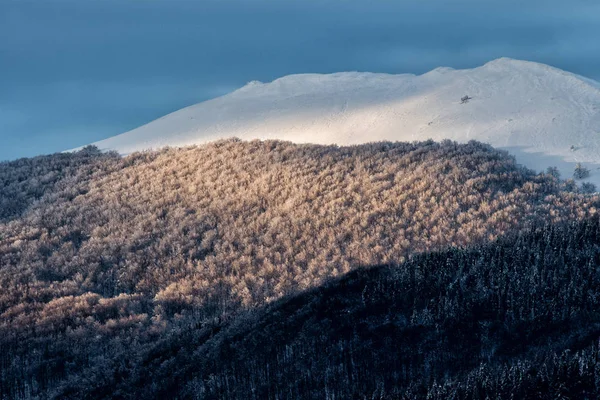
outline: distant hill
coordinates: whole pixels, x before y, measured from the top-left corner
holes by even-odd
[[[12,204],[0,221],[0,398],[135,398],[124,384],[151,376],[155,355],[165,359],[159,370],[171,370],[182,386],[198,377],[178,368],[176,355],[188,351],[187,332],[202,343],[230,324],[244,324],[249,315],[267,305],[314,288],[347,273],[380,264],[400,264],[416,254],[449,248],[479,245],[505,235],[514,235],[540,225],[581,221],[597,217],[599,198],[577,193],[577,185],[521,168],[509,154],[477,142],[374,143],[347,147],[293,144],[288,142],[223,140],[197,147],[138,153],[123,157],[89,148],[81,152],[0,163],[4,192],[21,200],[17,205],[0,196],[4,204]],[[472,285],[471,277],[452,281],[449,269],[441,269],[438,284]],[[221,370],[230,364],[216,364],[214,389],[198,393],[219,397]],[[532,290],[551,276],[525,273]],[[537,312],[531,303],[523,303],[523,313]],[[364,393],[371,391],[371,381],[365,381]],[[416,263],[404,266],[419,274]],[[301,368],[305,358],[299,356],[296,368]],[[489,285],[499,285],[491,274]],[[589,290],[580,296],[595,296]],[[413,305],[420,311],[425,303]]]
[[[502,58],[473,69],[459,70],[439,68],[420,76],[408,74],[397,75],[351,72],[326,75],[306,74],[287,76],[268,83],[252,82],[233,93],[180,110],[129,132],[95,143],[102,149],[113,149],[125,154],[144,149],[197,144],[230,137],[289,140],[294,142],[347,145],[386,140],[390,141],[455,140],[463,143],[476,140],[509,150],[519,162],[539,172],[555,165],[566,179],[571,177],[576,163],[581,162],[591,171],[590,181],[600,187],[600,86],[598,82],[538,63]]]

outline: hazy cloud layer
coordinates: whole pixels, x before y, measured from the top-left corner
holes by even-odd
[[[187,1],[180,0],[116,1],[69,0],[41,1],[6,0],[0,3],[0,160],[73,147],[120,133],[187,105],[223,94],[251,80],[267,81],[292,73],[354,70],[395,73],[422,73],[438,66],[473,67],[502,56],[539,61],[600,80],[600,5],[595,1],[520,0],[482,1],[302,0],[249,0]]]

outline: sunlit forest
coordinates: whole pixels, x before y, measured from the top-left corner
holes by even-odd
[[[344,147],[230,139],[195,147],[143,152],[123,157],[91,147],[78,151],[0,163],[0,399],[159,398],[204,399],[342,399],[349,398],[464,399],[511,398],[596,398],[600,390],[600,370],[597,365],[600,318],[600,257],[599,198],[573,181],[524,169],[507,153],[477,142],[462,144],[453,142],[377,143]]]

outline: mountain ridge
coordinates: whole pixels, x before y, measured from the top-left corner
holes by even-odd
[[[227,138],[288,140],[297,143],[352,145],[376,141],[455,140],[462,143],[477,140],[507,150],[517,157],[517,161],[538,172],[555,165],[565,178],[570,178],[577,163],[582,163],[592,172],[588,180],[600,187],[600,83],[541,63],[501,58],[476,68],[458,70],[442,66],[421,75],[360,72],[342,72],[330,74],[296,74],[279,78],[269,83],[252,82],[226,95],[181,109],[123,134],[94,143],[103,150],[116,150],[122,154],[168,146],[185,146]],[[469,100],[461,102],[464,95]]]

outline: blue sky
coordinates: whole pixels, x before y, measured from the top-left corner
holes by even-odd
[[[423,73],[438,66],[473,67],[502,56],[538,61],[600,80],[600,1],[512,0],[413,0],[195,0],[0,0],[0,160],[64,150],[124,132],[182,107],[224,94],[252,80],[269,81],[286,74],[308,72],[331,72],[352,70],[397,73]]]

